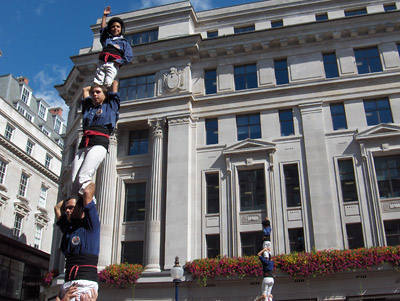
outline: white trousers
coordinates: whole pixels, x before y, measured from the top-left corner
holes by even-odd
[[[272,299],[268,296],[270,296],[274,283],[274,278],[272,277],[266,277],[263,279],[262,286],[262,294],[265,294],[267,298],[266,300],[270,301]]]
[[[93,178],[98,168],[101,163],[105,158],[107,151],[104,146],[96,145],[91,147],[79,149],[74,159],[72,166],[72,189],[71,193],[83,195],[83,191],[87,185],[93,182]]]
[[[77,292],[78,296],[76,298],[74,297],[69,300],[74,301],[79,301],[80,299],[80,295],[84,293],[88,293],[90,297],[91,296],[91,292],[90,291],[92,288],[98,291],[98,283],[94,281],[86,280],[74,280],[66,282],[65,283],[61,285],[60,294],[61,301],[64,297],[69,287],[74,286],[78,288]]]
[[[107,87],[110,87],[117,74],[117,69],[114,64],[114,62],[109,62],[105,63],[101,62],[103,64],[100,64],[97,68],[95,75],[94,81],[96,84],[103,85]]]

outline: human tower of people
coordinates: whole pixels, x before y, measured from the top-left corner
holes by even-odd
[[[107,22],[107,16],[112,12],[109,6],[104,9],[101,25],[100,39],[103,49],[99,56],[99,64],[93,79],[94,85],[83,88],[82,113],[82,119],[83,135],[72,164],[69,196],[55,206],[56,223],[63,234],[60,248],[65,257],[65,278],[56,300],[61,301],[96,300],[98,295],[98,281],[97,268],[100,245],[100,223],[98,213],[95,206],[95,188],[94,177],[99,166],[105,158],[108,150],[110,136],[113,132],[119,117],[120,99],[118,91],[118,83],[115,79],[119,68],[131,61],[133,56],[130,44],[123,36],[125,28],[124,23],[120,18],[114,17]]]
[[[257,254],[262,264],[263,270],[262,294],[262,295],[255,300],[260,301],[265,300],[270,301],[274,300],[273,299],[273,295],[271,294],[274,283],[273,272],[274,263],[271,259],[271,230],[272,230],[270,222],[267,218],[262,222],[263,230],[263,249]]]

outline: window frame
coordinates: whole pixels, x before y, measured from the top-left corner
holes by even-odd
[[[4,136],[7,140],[12,141],[14,134],[16,128],[11,125],[12,124],[7,123],[6,126],[4,134]]]
[[[208,95],[216,94],[217,92],[217,69],[208,69],[204,71],[204,80],[205,94]],[[211,74],[213,76],[208,76]]]
[[[327,79],[334,78],[338,78],[339,76],[339,72],[337,60],[336,52],[327,52],[322,54],[323,58],[323,62],[325,74],[325,78]]]
[[[38,115],[41,119],[46,120],[48,111],[48,108],[41,102],[39,102],[39,106]],[[44,108],[44,112],[42,112],[42,108]]]
[[[219,214],[220,212],[220,177],[219,172],[206,172],[204,177],[205,183],[205,195],[206,199],[205,201],[206,209],[206,213],[207,215],[212,214]],[[214,181],[216,182],[211,182]]]
[[[354,8],[347,10],[344,11],[345,17],[351,17],[364,15],[368,14],[367,8],[365,7],[361,7],[357,8]]]
[[[237,140],[240,141],[244,140],[248,138],[253,139],[260,139],[262,136],[262,131],[260,114],[259,113],[256,113],[252,114],[236,115],[236,124],[237,136]],[[241,123],[242,118],[247,118],[247,122],[242,124],[238,124]],[[253,124],[253,121],[258,121],[257,123],[255,122]],[[256,130],[252,131],[253,127]],[[258,120],[254,120],[254,118],[256,119]]]
[[[120,79],[119,90],[121,102],[127,101],[147,99],[148,98],[152,98],[156,96],[156,78],[155,73],[149,73],[151,74],[146,74],[123,78]],[[134,97],[130,97],[132,96],[131,92],[134,92]],[[142,92],[145,95],[141,95]],[[124,85],[126,81],[126,86]]]
[[[126,263],[134,264],[138,264],[143,265],[144,261],[144,241],[138,240],[136,241],[121,241],[121,263],[128,262]],[[133,260],[132,262],[125,260],[123,260],[127,258],[128,257],[123,255],[125,255],[125,249],[128,244],[133,244],[132,247],[131,248],[135,250],[139,250],[141,246],[141,252],[139,252],[139,254],[138,258],[142,260]],[[128,249],[126,253],[130,254],[129,250]],[[134,247],[136,246],[134,244],[138,244],[138,246]],[[135,257],[134,255],[133,258]]]
[[[158,41],[159,33],[159,28],[154,28],[156,29],[152,29],[133,33],[125,35],[124,34],[125,39],[129,42],[131,46],[135,46],[142,45]],[[135,40],[137,37],[139,40],[136,44]]]
[[[395,155],[381,156],[374,156],[373,160],[374,162],[374,169],[376,180],[376,185],[379,198],[385,200],[395,198],[400,198],[400,188],[397,190],[393,189],[396,187],[400,187],[395,183],[396,179],[391,178],[391,171],[394,170],[393,174],[400,173],[400,155],[396,154]],[[397,160],[399,164],[397,167],[389,162],[392,157],[396,163]],[[383,180],[379,180],[380,176],[378,174],[387,175]],[[385,162],[378,166],[377,162],[382,160],[385,159]],[[384,189],[385,187],[387,192],[388,185],[391,190],[384,194]],[[383,168],[384,165],[388,166],[385,168]],[[389,185],[386,184],[388,181]],[[383,183],[384,185],[380,184]]]
[[[3,185],[5,184],[5,178],[6,178],[8,162],[4,161],[5,160],[0,159],[0,184]]]
[[[302,252],[306,250],[305,241],[304,227],[299,227],[297,228],[288,228],[288,237],[289,247],[290,253],[297,252]],[[300,231],[302,232],[302,236],[297,235],[296,236],[293,234],[296,234],[295,231]],[[296,237],[297,237],[297,242],[292,240]],[[296,247],[299,246],[300,246],[300,248]]]
[[[289,84],[289,74],[287,58],[282,58],[284,59],[274,59],[274,69],[275,79],[276,85],[282,85]],[[286,66],[280,66],[282,62]]]
[[[348,249],[351,249],[364,248],[365,246],[364,236],[363,231],[362,224],[360,223],[348,223],[344,226],[346,226],[346,233],[347,239]],[[352,232],[348,230],[352,230],[354,232]],[[353,227],[353,229],[350,228]]]
[[[48,188],[43,185],[41,185],[41,189],[40,190],[38,206],[42,208],[45,208],[46,206],[47,198],[47,194]]]
[[[139,129],[137,130],[129,131],[128,150],[128,156],[131,156],[144,155],[148,154],[149,150],[150,133],[149,129]],[[138,145],[138,150],[137,152],[135,151],[136,147],[134,146]],[[138,135],[138,138],[133,136]]]
[[[17,237],[17,238],[21,237],[23,224],[24,218],[23,214],[15,213],[13,229],[13,236]]]
[[[284,137],[295,135],[294,123],[293,116],[293,110],[291,109],[284,109],[278,111],[279,117],[280,126],[281,132],[281,136]],[[286,119],[284,119],[287,112],[288,114],[290,111],[290,118]]]
[[[276,20],[272,20],[271,23],[271,28],[277,28],[282,27],[284,26],[283,19],[278,19]]]
[[[218,121],[218,118],[206,118],[205,121],[206,144],[207,145],[214,145],[219,143]],[[213,125],[215,124],[216,126]]]
[[[34,237],[34,248],[39,249],[40,249],[42,240],[43,230],[43,226],[41,226],[38,224],[36,224],[35,232]]]
[[[286,208],[295,208],[302,207],[302,192],[300,172],[299,163],[295,162],[282,163],[282,170],[283,180],[285,195],[285,200]],[[294,175],[298,176],[293,181],[289,181],[288,172],[289,172],[288,167],[296,166],[297,173]]]
[[[343,101],[338,103],[330,103],[330,110],[332,122],[332,126],[334,131],[341,130],[347,130],[348,128],[346,114],[346,113]],[[336,108],[339,108],[340,106],[340,111],[336,110]],[[344,127],[340,126],[344,123]]]
[[[125,183],[125,193],[123,222],[125,223],[130,222],[144,222],[146,219],[146,211],[147,189],[147,182],[144,181],[142,182]],[[136,193],[132,196],[133,198],[138,197],[130,202],[128,200],[129,197],[128,192],[129,187],[135,185],[139,187],[136,189]],[[130,208],[128,207],[129,203],[133,206],[132,214],[128,220],[128,215]]]
[[[372,126],[380,124],[391,123],[393,123],[393,117],[389,98],[385,97],[384,98],[372,99],[367,99],[363,100],[365,116],[367,123],[368,126]],[[367,105],[372,104],[370,103],[374,103],[374,108],[367,108]],[[383,122],[382,123],[382,119],[388,119]],[[384,102],[385,102],[384,106],[382,106],[383,101]],[[389,119],[390,116],[390,121]]]
[[[220,238],[220,234],[218,233],[216,234],[207,234],[205,235],[206,247],[206,258],[214,258],[218,257],[221,253],[221,249],[220,244],[221,243]],[[212,239],[215,239],[215,241],[212,241]],[[211,251],[211,255],[210,257],[210,253]]]
[[[51,168],[51,164],[53,157],[47,153],[46,152],[45,159],[45,160],[44,164],[47,169],[50,169]]]
[[[26,104],[29,106],[31,98],[32,93],[28,88],[23,85],[22,87],[20,99]]]
[[[255,31],[255,24],[249,24],[251,25],[240,26],[234,27],[234,34],[238,34],[251,32]]]
[[[25,197],[26,197],[26,193],[28,188],[29,180],[29,175],[25,174],[27,173],[22,172],[21,174],[18,191],[18,196]]]
[[[383,70],[382,62],[378,46],[372,46],[368,47],[354,49],[354,55],[357,68],[358,74],[366,74],[382,72]],[[377,53],[370,53],[375,52]]]
[[[263,231],[251,231],[249,232],[240,232],[240,244],[241,256],[253,256],[258,253],[258,252],[260,248],[260,243],[262,236]],[[244,236],[251,235],[251,237],[249,240],[250,242],[248,244],[244,244],[243,240],[245,240],[242,238],[249,238]],[[249,249],[251,249],[248,255],[245,251],[244,253],[244,248]]]
[[[266,189],[266,182],[265,171],[264,166],[260,167],[255,167],[252,169],[247,169],[237,170],[238,185],[239,207],[239,212],[260,211],[265,211],[266,209],[267,196]],[[245,195],[251,195],[250,199]],[[250,201],[250,205],[245,205]]]
[[[354,161],[352,157],[337,158],[338,173],[340,184],[341,197],[343,204],[354,202],[359,202],[359,195],[356,175],[354,165]],[[343,164],[349,164],[346,166]]]
[[[235,91],[247,90],[252,89],[258,88],[258,80],[257,73],[258,75],[257,65],[256,63],[252,63],[250,64],[246,64],[234,66],[234,77]]]

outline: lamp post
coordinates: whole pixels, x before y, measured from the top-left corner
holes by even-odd
[[[184,272],[183,268],[179,265],[179,258],[177,255],[175,258],[175,263],[174,267],[171,268],[171,276],[175,285],[175,300],[178,301],[179,291],[178,292],[178,287],[180,283]]]

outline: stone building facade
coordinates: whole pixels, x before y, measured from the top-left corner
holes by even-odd
[[[122,100],[117,132],[111,143],[108,156],[98,173],[96,194],[101,223],[100,267],[121,262],[142,263],[146,270],[135,289],[135,300],[171,300],[173,292],[169,271],[177,255],[182,262],[217,255],[235,256],[254,255],[260,248],[261,221],[267,216],[272,222],[272,253],[396,245],[400,244],[400,85],[399,31],[400,3],[380,0],[346,0],[330,1],[272,0],[198,12],[187,1],[121,14],[126,26],[126,37],[133,45],[134,61],[119,70],[120,92]],[[282,275],[275,280],[274,300],[357,300],[360,295],[394,301],[400,291],[398,275],[391,268],[345,274],[334,278],[296,281]],[[73,56],[74,67],[65,83],[56,87],[70,108],[63,166],[67,167],[73,158],[81,132],[79,105],[82,87],[91,83],[101,48],[99,41],[100,19],[92,27],[94,38],[92,47],[81,49],[79,55]],[[207,288],[199,288],[188,276],[181,286],[182,297],[191,300],[252,300],[259,292],[259,280],[217,281]],[[99,300],[130,298],[133,291],[102,288]],[[63,263],[55,241],[51,265],[61,268]]]
[[[0,300],[39,300],[39,293],[42,276],[48,271],[52,244],[54,214],[53,209],[58,197],[58,181],[60,176],[63,141],[61,136],[65,131],[65,123],[61,115],[61,108],[51,108],[42,98],[36,98],[27,78],[22,77],[16,78],[9,74],[0,76],[0,251]]]

